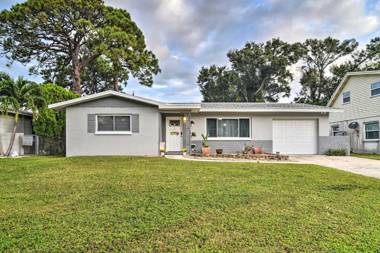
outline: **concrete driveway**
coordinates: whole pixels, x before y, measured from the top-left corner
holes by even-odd
[[[380,160],[375,160],[353,157],[332,156],[312,155],[308,156],[304,155],[300,155],[298,156],[291,156],[291,160],[295,162],[311,164],[315,164],[323,166],[335,168],[354,173],[372,177],[379,178],[380,180]]]
[[[181,156],[166,156],[167,158],[172,159],[185,160],[196,161],[219,162],[236,162],[273,163],[277,163],[314,164],[338,169],[366,176],[374,177],[380,179],[380,160],[374,160],[354,157],[344,156],[335,156],[313,155],[291,155],[288,161],[263,161],[235,159],[207,158],[197,157],[197,158],[188,156],[184,157],[180,155]]]

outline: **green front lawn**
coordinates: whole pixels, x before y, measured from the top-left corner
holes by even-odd
[[[40,158],[0,159],[0,251],[64,251],[68,252],[89,251],[211,251],[303,252],[332,252],[377,251],[380,247],[380,180],[312,165],[198,162],[170,160],[164,158],[92,157],[76,158]]]
[[[358,154],[354,153],[350,155],[352,156],[362,158],[363,158],[369,159],[380,160],[380,154]]]

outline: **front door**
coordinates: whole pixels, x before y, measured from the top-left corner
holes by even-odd
[[[181,151],[182,143],[182,133],[181,118],[179,117],[166,117],[166,151]]]

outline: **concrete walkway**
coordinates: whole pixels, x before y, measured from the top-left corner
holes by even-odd
[[[380,160],[363,159],[365,158],[334,156],[312,155],[295,155],[290,157],[289,161],[262,161],[238,159],[232,159],[210,158],[174,156],[166,156],[167,158],[172,159],[184,160],[197,161],[220,162],[242,162],[265,163],[283,163],[306,164],[314,164],[338,169],[366,176],[374,177],[380,179]]]
[[[292,159],[300,163],[315,164],[323,166],[335,168],[346,171],[367,176],[378,178],[380,179],[380,160],[374,160],[354,157],[330,156],[315,155],[315,156],[312,155],[308,156],[293,156]]]

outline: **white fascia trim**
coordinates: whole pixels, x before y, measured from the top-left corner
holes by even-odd
[[[29,116],[33,116],[33,112],[31,111],[19,111],[19,115]],[[11,110],[8,110],[7,113],[5,113],[0,110],[0,116],[6,116],[8,114],[15,114],[15,112]]]
[[[106,91],[95,94],[85,96],[77,98],[62,102],[52,104],[47,107],[50,109],[54,109],[59,110],[69,106],[91,101],[110,96],[116,96],[121,98],[125,98],[136,101],[140,102],[157,106],[160,106],[161,104],[160,102],[140,97],[114,91],[110,90]]]
[[[311,113],[318,112],[343,112],[343,110],[341,109],[331,108],[328,108],[324,109],[201,109],[200,112],[307,112]]]
[[[200,104],[196,104],[182,105],[166,103],[167,104],[161,104],[159,105],[159,109],[164,109],[162,110],[168,109],[172,110],[179,109],[186,109],[190,110],[195,109],[200,109],[201,107],[201,105]]]

